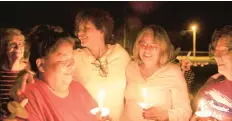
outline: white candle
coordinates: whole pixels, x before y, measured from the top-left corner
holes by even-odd
[[[95,108],[90,110],[90,112],[94,115],[95,115],[99,112],[101,112],[101,116],[105,116],[109,115],[110,112],[108,108],[103,108],[103,102],[105,95],[105,93],[103,89],[101,89],[98,94],[97,97],[98,107]]]
[[[98,94],[98,107],[101,108],[102,108],[104,96],[105,96],[105,93],[103,89],[101,89]]]
[[[142,88],[143,95],[143,99],[144,103],[146,103],[147,91],[147,89],[146,88]]]
[[[142,88],[143,102],[139,102],[139,105],[144,109],[146,109],[151,108],[152,105],[147,102],[147,98],[148,94],[147,92],[147,88]]]
[[[206,101],[202,99],[199,101],[198,107],[200,110],[201,111],[196,111],[195,114],[200,117],[208,117],[212,116],[212,112],[209,108],[208,109],[206,105],[210,102],[208,101]]]

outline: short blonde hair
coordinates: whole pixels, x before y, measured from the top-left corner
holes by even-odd
[[[168,62],[172,61],[173,58],[174,60],[174,49],[172,44],[171,43],[167,33],[162,27],[155,25],[149,25],[141,30],[138,35],[135,42],[133,49],[133,59],[138,60],[136,61],[141,61],[141,59],[139,55],[139,52],[140,48],[139,43],[142,37],[145,33],[149,33],[153,34],[155,42],[160,45],[161,49],[161,56],[162,56],[160,60],[160,64],[163,65],[167,64]]]

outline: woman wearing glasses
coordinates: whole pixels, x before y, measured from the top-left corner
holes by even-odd
[[[165,30],[157,25],[151,25],[141,30],[141,31],[137,37],[133,50],[134,61],[130,62],[127,68],[126,72],[127,82],[127,86],[125,92],[125,99],[126,101],[125,106],[124,121],[138,121],[157,120],[162,121],[166,120],[173,121],[188,121],[191,115],[191,110],[186,83],[186,82],[179,66],[175,65],[170,62],[173,58],[173,47]]]
[[[89,92],[96,101],[98,101],[98,95],[101,89],[105,94],[102,101],[102,106],[110,109],[110,115],[113,121],[119,121],[123,111],[124,99],[124,92],[126,84],[126,78],[125,73],[126,67],[129,61],[130,61],[130,57],[126,50],[119,45],[112,42],[113,20],[109,13],[105,11],[98,9],[92,9],[85,11],[81,12],[77,15],[75,25],[76,29],[76,33],[81,42],[81,46],[85,48],[81,49],[77,49],[74,55],[76,63],[75,70],[73,74],[73,79],[79,81]]]
[[[24,36],[19,29],[13,28],[8,28],[1,30],[0,41],[0,114],[1,112],[0,116],[2,119],[3,115],[8,113],[7,108],[7,103],[12,100],[11,99],[9,96],[9,93],[11,88],[15,83],[16,78],[19,72],[24,69],[28,67],[28,63],[26,60],[24,56],[25,48],[25,40]]]
[[[215,60],[218,67],[218,73],[210,77],[200,90],[195,98],[195,104],[196,112],[194,116],[192,117],[192,121],[205,120],[216,120],[231,121],[232,119],[232,94],[231,90],[232,86],[232,36],[232,26],[225,26],[220,30],[215,32],[213,35],[212,41],[210,45],[210,53],[214,55]],[[209,115],[201,115],[205,112]],[[203,109],[202,107],[208,107]]]

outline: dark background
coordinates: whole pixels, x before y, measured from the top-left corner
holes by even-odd
[[[71,1],[67,2],[59,1],[40,1],[34,2],[26,1],[22,2],[18,1],[17,2],[9,1],[2,1],[0,4],[0,27],[16,27],[23,30],[32,27],[37,24],[50,24],[59,25],[69,32],[73,32],[73,28],[74,20],[76,13],[83,9],[94,8],[101,8],[106,10],[110,12],[114,18],[115,24],[115,31],[123,25],[127,16],[132,15],[138,17],[142,21],[143,25],[152,24],[156,24],[160,25],[166,29],[169,33],[174,45],[179,46],[184,50],[189,50],[192,46],[192,36],[191,32],[180,36],[180,32],[189,28],[190,23],[194,22],[198,23],[197,44],[197,50],[205,51],[208,50],[208,44],[214,29],[223,27],[225,25],[232,23],[232,2],[200,2],[202,1],[186,2],[182,1],[178,2],[156,1],[143,2],[111,1]]]
[[[66,2],[58,1],[46,2],[48,1],[32,2],[27,1],[25,2],[0,2],[0,28],[9,27],[15,27],[24,31],[38,24],[50,24],[62,26],[66,31],[73,32],[74,30],[74,19],[77,13],[78,12],[83,9],[94,8],[101,8],[109,11],[114,18],[116,36],[121,36],[117,38],[123,39],[123,35],[124,23],[126,23],[127,37],[129,45],[133,45],[133,41],[142,25],[155,24],[162,26],[168,32],[172,42],[177,47],[181,47],[183,50],[188,51],[192,49],[192,33],[190,32],[180,33],[189,29],[189,25],[193,22],[198,23],[197,36],[197,51],[208,51],[208,47],[213,31],[231,23],[232,25],[232,2],[202,2],[198,1],[190,2],[179,2],[155,1],[143,2],[111,1],[110,2],[104,1],[100,2],[96,1],[85,1],[87,2],[76,1]],[[216,72],[216,65],[208,65],[203,68],[201,67],[193,67],[193,70],[197,75],[195,84],[199,87],[209,76]],[[134,20],[135,17],[137,21],[129,25],[128,16],[134,16],[129,20]]]

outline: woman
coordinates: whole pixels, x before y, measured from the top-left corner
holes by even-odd
[[[56,27],[48,26],[44,26],[42,25],[36,30],[41,32],[37,36],[36,44],[33,44],[35,48],[37,48],[38,54],[36,58],[36,64],[39,72],[35,82],[27,85],[26,89],[22,96],[28,98],[28,103],[25,107],[28,113],[28,121],[63,121],[65,120],[70,121],[97,121],[96,117],[90,113],[90,110],[98,106],[95,101],[84,87],[79,83],[75,81],[72,81],[72,75],[74,67],[73,53],[74,43],[74,39],[67,34],[63,32],[57,32]]]
[[[197,96],[195,98],[195,106],[196,112],[197,113],[194,113],[199,115],[194,115],[191,120],[192,121],[209,120],[209,119],[213,121],[216,120],[231,121],[232,119],[232,95],[231,91],[232,85],[232,36],[232,26],[226,26],[221,29],[222,30],[216,31],[213,35],[212,40],[210,46],[210,53],[215,56],[214,57],[216,61],[216,63],[218,67],[218,73],[210,77],[204,85],[200,89],[198,92]],[[204,113],[204,109],[202,109],[203,104],[198,102],[208,102],[209,101],[210,102],[208,106],[212,112],[209,113],[213,113],[212,114],[205,117],[204,118],[200,115],[202,110]],[[207,105],[206,103],[204,104]]]
[[[108,12],[98,9],[89,9],[91,10],[84,11],[79,13],[76,18],[76,33],[81,42],[81,46],[85,48],[81,49],[77,49],[74,55],[76,63],[75,70],[73,74],[74,80],[78,80],[90,93],[95,100],[98,101],[98,94],[102,88],[105,93],[102,103],[102,106],[110,109],[110,115],[113,121],[119,121],[123,111],[124,95],[124,90],[126,85],[126,81],[125,72],[126,66],[130,60],[129,54],[118,44],[113,43],[112,41],[113,21],[111,17]]]
[[[191,115],[191,110],[186,83],[182,72],[179,66],[172,63],[171,62],[173,58],[173,47],[165,30],[157,25],[151,25],[141,30],[141,31],[137,37],[133,50],[133,56],[135,60],[129,63],[126,70],[127,84],[125,92],[125,104],[124,121],[136,121],[157,120],[161,121],[165,120],[174,121],[188,121]],[[139,105],[143,103],[148,104],[144,109]]]
[[[0,40],[0,66],[0,101],[1,117],[0,115],[1,118],[3,114],[7,114],[8,112],[7,107],[7,103],[12,100],[9,95],[10,90],[11,88],[15,83],[17,76],[20,71],[29,67],[28,64],[27,59],[26,61],[24,52],[25,53],[27,52],[24,35],[23,35],[19,29],[13,28],[6,28],[1,31]]]

